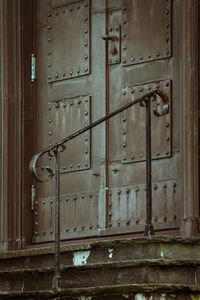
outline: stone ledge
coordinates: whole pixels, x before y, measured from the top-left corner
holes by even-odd
[[[182,244],[191,244],[200,245],[200,238],[193,238],[169,236],[155,236],[153,237],[139,237],[122,239],[112,240],[95,241],[75,244],[67,245],[61,245],[61,252],[67,252],[80,251],[89,250],[97,248],[114,247],[126,245],[128,246],[140,244],[158,243],[167,244],[175,244],[173,243]],[[54,246],[41,247],[41,245],[38,245],[38,248],[4,252],[0,253],[0,259],[7,259],[12,258],[32,256],[36,256],[48,254],[54,254]]]
[[[72,297],[83,296],[98,296],[115,295],[119,295],[133,293],[142,293],[146,294],[153,293],[153,294],[158,293],[165,293],[170,294],[168,293],[180,294],[182,293],[190,295],[196,295],[200,297],[200,286],[194,286],[180,285],[172,284],[174,285],[166,284],[159,285],[145,284],[132,284],[130,285],[126,285],[106,286],[83,288],[76,288],[62,289],[58,291],[54,290],[49,290],[45,291],[39,290],[40,291],[18,292],[11,292],[9,293],[0,291],[0,297],[4,297],[4,299],[24,299],[28,297],[31,299],[47,299],[66,296]]]
[[[186,266],[200,266],[200,260],[194,260],[184,259],[180,260],[174,259],[139,259],[137,260],[132,260],[112,262],[108,262],[89,264],[75,266],[75,265],[61,266],[61,272],[64,272],[71,269],[71,270],[75,270],[98,269],[102,268],[106,269],[115,268],[124,268],[128,267],[145,266],[145,267],[152,266]],[[8,271],[0,271],[0,276],[27,274],[32,273],[30,274],[37,273],[50,273],[54,272],[54,268],[52,267],[48,267],[44,268],[37,268],[15,269]]]

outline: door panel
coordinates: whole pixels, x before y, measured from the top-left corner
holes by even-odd
[[[37,80],[35,84],[36,94],[36,109],[35,114],[36,118],[35,135],[36,152],[83,127],[96,120],[105,114],[105,44],[100,37],[105,33],[105,18],[99,10],[98,3],[90,9],[90,1],[81,1],[74,3],[70,1],[57,1],[56,5],[60,8],[53,8],[53,1],[36,1],[36,17],[40,10],[40,5],[43,9],[45,4],[46,13],[35,18],[38,23],[35,24],[36,36]],[[66,144],[66,149],[61,154],[61,234],[62,238],[80,237],[97,235],[99,227],[105,228],[105,217],[106,213],[105,190],[99,187],[106,187],[105,178],[105,123],[91,132],[87,132]],[[34,231],[33,242],[37,243],[54,240],[54,214],[53,181],[46,184],[36,183],[36,197],[34,213]],[[42,160],[40,165],[50,165],[53,169],[53,160],[50,156]],[[92,33],[91,39],[94,46],[90,51],[90,29]],[[92,70],[89,75],[91,63]]]
[[[78,97],[69,99],[64,99],[58,100],[54,102],[49,105],[49,111],[50,109],[48,124],[49,122],[49,143],[53,145],[60,140],[76,131],[85,126],[89,125],[90,121],[90,97],[86,96],[85,97],[79,96]],[[74,140],[69,142],[66,146],[66,150],[62,153],[60,165],[61,173],[84,170],[90,168],[90,133],[88,130],[87,132]]]
[[[35,138],[36,152],[96,120],[126,103],[154,89],[162,89],[170,99],[170,109],[169,114],[159,119],[152,114],[152,138],[153,224],[156,230],[172,230],[179,227],[179,210],[181,195],[181,179],[180,168],[181,164],[180,145],[178,140],[179,126],[174,126],[180,119],[178,108],[180,104],[179,77],[177,71],[181,62],[181,51],[176,42],[180,38],[178,30],[172,32],[171,19],[179,16],[179,5],[169,0],[110,0],[72,1],[62,0],[36,1],[36,12],[35,37],[37,64],[37,78],[35,86],[36,104],[36,115]],[[67,144],[65,151],[61,153],[61,239],[70,239],[112,234],[137,233],[144,230],[146,214],[145,165],[146,148],[145,135],[145,108],[137,105]],[[53,182],[46,184],[36,183],[36,198],[34,214],[34,243],[54,240],[54,215]],[[47,157],[40,163],[53,166],[52,157]]]
[[[49,69],[48,76],[48,82],[54,82],[65,79],[77,77],[89,74],[90,70],[90,9],[88,0],[75,3],[64,6],[51,10],[48,14],[48,65]]]
[[[122,128],[121,133],[121,139],[122,143],[121,148],[121,159],[122,163],[129,163],[134,162],[141,161],[146,159],[146,142],[145,137],[146,131],[145,108],[138,105],[124,112],[121,119]],[[151,116],[152,132],[152,159],[169,157],[171,153],[171,142],[170,138],[171,134],[170,113],[169,109],[169,113],[161,118],[156,117],[152,112]],[[130,99],[134,100],[149,92],[158,88],[161,90],[171,99],[171,95],[170,80],[162,80],[160,81],[145,83],[141,85],[134,86],[123,89],[122,93],[123,97],[123,104],[127,103]],[[157,101],[159,104],[159,100],[157,97]]]
[[[152,114],[152,176],[154,189],[152,197],[153,209],[153,224],[156,230],[176,229],[179,225],[179,204],[181,192],[181,187],[179,170],[180,164],[180,154],[173,151],[173,130],[171,121],[172,109],[178,102],[179,96],[174,99],[174,92],[177,96],[178,85],[173,84],[175,79],[177,84],[177,74],[172,72],[178,65],[179,50],[171,59],[171,1],[145,1],[135,0],[131,1],[113,1],[109,10],[122,13],[118,21],[121,26],[121,52],[122,60],[121,65],[109,64],[109,103],[110,111],[152,90],[161,89],[167,94],[170,100],[170,113],[159,119]],[[145,158],[146,154],[145,117],[145,108],[137,105],[122,113],[120,117],[113,118],[110,122],[109,139],[109,175],[108,226],[110,234],[116,233],[139,232],[144,230],[146,215],[146,194],[145,187],[146,173]],[[173,38],[177,39],[178,35],[175,31]],[[177,121],[179,117],[176,110]],[[176,126],[175,131],[179,130]]]
[[[126,232],[140,232],[144,230],[145,223],[146,217],[146,184],[137,184],[133,185],[123,186],[120,188],[116,187],[109,191],[109,224],[110,232],[115,232],[120,233],[121,231]],[[175,180],[167,180],[169,181],[154,182],[153,187],[152,198],[153,208],[152,206],[154,228],[155,230],[166,229],[173,229],[177,227],[177,217],[178,209],[176,204],[180,195],[180,184]]]
[[[144,5],[144,1],[137,0],[129,1],[124,0],[123,3],[122,32],[122,37],[123,41],[122,46],[122,56],[123,66],[135,64],[143,62],[165,58],[171,56],[171,35],[170,37],[171,29],[171,0],[147,0]]]

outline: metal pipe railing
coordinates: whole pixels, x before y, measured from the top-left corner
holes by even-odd
[[[154,235],[154,231],[152,223],[152,193],[151,164],[151,101],[153,105],[152,108],[154,114],[158,117],[162,116],[168,113],[169,107],[169,100],[167,96],[160,90],[156,90],[146,94],[139,98],[124,105],[118,109],[111,113],[105,116],[85,127],[65,138],[61,140],[57,143],[53,145],[48,147],[34,156],[30,162],[30,166],[29,166],[31,173],[37,181],[45,183],[52,179],[54,176],[54,181],[55,215],[55,251],[54,258],[55,272],[52,287],[55,289],[59,289],[61,280],[60,271],[60,170],[59,172],[60,164],[60,152],[64,151],[65,147],[64,144],[98,125],[111,118],[134,105],[138,103],[142,106],[146,106],[146,191],[146,222],[144,235],[149,236]],[[37,163],[38,159],[47,153],[51,156],[53,156],[55,161],[54,172],[48,166],[44,166],[41,168],[46,170],[46,177],[39,177],[37,170]],[[158,106],[161,105],[157,103],[157,95],[161,98],[163,106],[161,112],[158,111]]]

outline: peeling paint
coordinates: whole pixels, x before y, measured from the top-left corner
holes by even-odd
[[[103,231],[102,228],[98,228],[98,236],[100,236],[102,231]]]
[[[90,251],[82,251],[78,252],[74,252],[73,255],[73,262],[74,266],[86,265],[87,264],[87,260],[90,254]]]
[[[135,296],[135,300],[147,300],[145,296],[142,294],[136,294]]]
[[[21,290],[23,294],[24,290],[24,279],[22,282],[22,290]]]
[[[153,295],[151,296],[149,295],[139,294],[140,293],[136,294],[134,300],[151,300],[155,299]],[[162,300],[166,300],[167,298],[166,299],[166,294],[161,294],[161,295],[156,297],[156,299]]]
[[[196,271],[194,273],[194,277],[195,285],[197,285],[198,284]]]
[[[165,257],[164,256],[164,252],[162,250],[160,253],[161,258]]]
[[[109,259],[112,259],[113,253],[113,249],[108,249],[109,255],[108,254]]]

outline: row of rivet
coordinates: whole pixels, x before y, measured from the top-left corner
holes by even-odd
[[[46,235],[47,233],[48,236],[48,231],[46,234],[46,231],[44,230],[42,230],[42,234],[41,235]],[[36,237],[37,236],[40,235],[38,232],[39,231],[35,231],[34,233]],[[50,234],[53,234],[53,229],[51,229],[50,232]]]
[[[60,173],[70,172],[75,171],[83,170],[90,167],[89,158],[89,152],[87,148],[84,153],[85,153],[85,162],[81,164],[82,163],[74,164],[70,164],[69,166],[65,165],[61,167]],[[53,157],[49,156],[49,160],[52,160],[52,158]],[[53,132],[49,131],[49,135],[53,134],[51,133]],[[51,146],[51,145],[52,144],[48,145]],[[88,137],[87,140],[88,142]]]
[[[136,225],[140,224],[140,221],[142,225],[143,223],[144,225],[144,221],[143,219],[141,220],[139,218],[135,218],[135,220],[130,220],[126,221],[126,226]],[[166,216],[162,217],[158,217],[156,216],[152,218],[153,223],[163,222],[167,222],[168,217]],[[122,224],[119,222],[117,222],[117,227],[122,227],[120,226],[124,227],[124,224]],[[112,223],[110,220],[109,222],[109,227],[115,226],[115,223]],[[173,216],[173,221],[176,221],[177,217],[177,216],[175,213]]]
[[[75,201],[79,199],[88,199],[86,198],[90,199],[96,197],[100,196],[99,195],[99,193],[91,193],[87,194],[75,195],[68,196],[62,199],[67,202],[71,200],[74,200]],[[47,200],[43,199],[42,201],[41,199],[41,202],[43,205],[48,204],[48,203],[53,204],[54,200],[52,199]],[[36,200],[35,203],[35,205],[39,205],[39,203],[40,201]],[[38,216],[38,211],[37,214]]]
[[[95,226],[91,224],[88,226],[83,225],[79,227],[77,226],[72,227],[74,228],[69,228],[69,227],[65,229],[66,234],[67,233],[72,232],[77,232],[90,230],[98,228],[97,229],[99,228],[98,224],[97,226]]]
[[[61,76],[57,73],[56,72],[54,76],[50,75],[48,75],[48,79],[50,80],[54,78],[56,79],[60,79],[58,78],[63,79],[73,77],[73,75],[76,76],[82,75],[87,72],[89,71],[87,70],[89,70],[87,66],[86,68],[85,66],[84,71],[84,72],[80,70],[82,69],[77,69],[76,73],[74,75],[73,71],[71,71],[67,74],[65,73],[61,74],[63,75]]]
[[[64,200],[67,202],[71,200],[74,200],[75,201],[79,199],[88,199],[86,198],[90,199],[96,196],[97,197],[98,197],[98,193],[94,194],[96,193],[90,193],[87,195],[88,194],[74,195],[65,197]]]
[[[137,161],[144,160],[146,156],[144,155],[146,154],[141,154],[141,153],[139,154],[131,155],[130,158],[129,163],[131,159],[131,161]],[[156,158],[161,157],[159,158],[165,157],[165,156],[170,154],[170,152],[168,151],[163,152],[165,153],[159,153],[159,152],[155,154],[153,152],[152,154],[152,158]],[[122,156],[122,160],[125,161],[130,157],[124,156]],[[123,147],[124,149],[124,146]]]
[[[140,86],[136,86],[129,89],[129,90],[132,94],[137,93],[143,93],[143,94],[149,91],[157,89],[163,89],[164,87],[167,88],[171,85],[170,84],[168,80],[167,80],[164,82],[160,81],[160,82],[153,83],[145,85]],[[126,87],[123,87],[122,94],[123,96],[127,95]]]
[[[66,233],[75,232],[88,231],[86,230],[98,229],[99,227],[99,225],[95,225],[95,226],[91,224],[86,226],[85,225],[79,226],[81,227],[75,226],[72,228],[67,227],[65,230]],[[42,235],[48,235],[50,234],[48,233],[53,234],[53,233],[54,232],[52,228],[49,232],[49,233],[44,230],[41,230],[41,234],[37,231],[34,232],[35,236]]]
[[[122,61],[125,65],[126,64],[132,63],[133,64],[141,62],[149,61],[166,57],[168,57],[170,54],[170,11],[168,6],[167,5],[166,12],[167,19],[166,22],[165,27],[167,31],[166,32],[165,40],[166,44],[166,52],[164,53],[160,53],[160,51],[157,51],[157,52],[153,54],[141,55],[139,57],[135,57],[127,58],[126,55],[126,51],[123,54],[124,57]],[[126,27],[127,21],[127,17],[126,13],[127,9],[125,6],[123,9],[123,19],[122,23],[124,26],[123,25],[123,30],[124,32],[122,34],[123,40],[125,41],[127,37]],[[123,50],[127,50],[127,45],[128,44],[124,43],[122,49],[123,47]]]
[[[83,98],[81,99],[75,100],[67,99],[63,99],[52,102],[50,102],[48,103],[50,110],[52,107],[52,105],[55,105],[56,108],[60,108],[58,107],[61,106],[66,107],[67,105],[72,106],[75,104],[82,104],[83,102],[88,103],[88,98]]]
[[[171,188],[171,186],[173,187],[173,191],[177,191],[176,190],[177,183],[175,182],[171,183],[173,184],[169,184],[163,183],[161,187],[161,184],[157,185],[159,184],[152,184],[152,188],[155,190],[160,189],[162,189],[166,190],[167,188]],[[146,191],[146,187],[143,188],[139,187],[135,187],[133,188],[126,188],[125,190],[121,189],[118,189],[117,192],[118,195],[123,194],[121,193],[126,192],[128,195],[131,191],[132,190],[137,192],[142,191]],[[114,193],[110,190],[109,193],[110,198]]]
[[[146,56],[141,56],[138,58],[131,57],[130,59],[125,58],[121,61],[125,64],[127,63],[128,64],[129,62],[134,63],[145,62],[149,60],[149,61],[160,58],[163,58],[169,55],[169,54],[171,52],[167,51],[165,56],[164,54],[162,55],[158,52],[157,54],[153,55],[149,54],[145,57]],[[126,45],[126,48],[122,48],[125,49],[128,47]]]
[[[58,10],[54,11],[54,13],[49,12],[48,15],[48,16],[50,19],[53,15],[58,16],[61,10],[64,15],[67,12],[72,12],[80,9],[86,7],[88,7],[88,3],[86,2],[82,4],[84,5],[82,7],[80,4],[72,6],[68,7],[70,8],[65,7],[60,9],[60,11]]]

